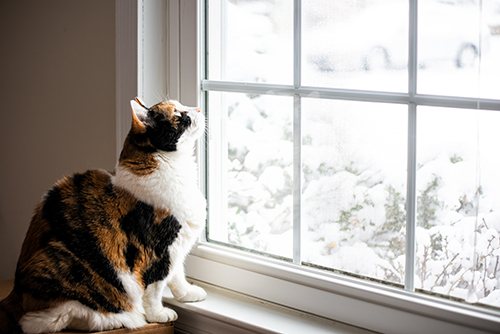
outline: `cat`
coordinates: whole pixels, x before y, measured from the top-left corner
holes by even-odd
[[[175,101],[167,101],[148,108],[137,98],[131,101],[132,113],[132,125],[124,144],[115,172],[100,170],[90,170],[64,178],[46,193],[36,209],[23,244],[16,270],[13,292],[1,303],[0,333],[10,333],[13,328],[19,332],[30,333],[54,332],[66,329],[93,331],[124,327],[137,328],[151,322],[167,322],[176,320],[177,314],[162,304],[162,292],[167,284],[176,300],[187,302],[204,300],[207,294],[202,288],[188,283],[184,275],[184,259],[196,241],[204,225],[206,216],[206,200],[198,189],[197,168],[193,154],[195,141],[205,132],[205,117],[199,109],[186,107]]]

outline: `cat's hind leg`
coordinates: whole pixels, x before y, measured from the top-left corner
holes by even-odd
[[[49,310],[34,312],[29,312],[24,315],[20,320],[20,325],[24,333],[31,333],[58,332],[66,328],[70,323],[72,318],[70,314],[62,312],[60,306]]]
[[[127,312],[113,313],[105,314],[91,309],[83,305],[77,301],[67,301],[55,307],[40,311],[26,313],[20,320],[20,324],[24,333],[33,333],[56,332],[67,329],[90,331],[97,331],[108,330],[122,327],[133,328],[137,328],[143,326],[147,323],[141,310],[135,310]]]
[[[164,307],[162,301],[163,291],[166,285],[166,278],[164,280],[149,284],[144,293],[143,298],[143,304],[147,321],[152,322],[166,322],[175,321],[177,318],[177,313],[173,310],[167,307]]]
[[[85,307],[76,301],[68,301],[62,303],[57,306],[43,310],[38,311],[28,312],[20,319],[20,324],[24,333],[31,333],[58,332],[67,328],[76,317],[83,316],[86,312],[84,311]]]

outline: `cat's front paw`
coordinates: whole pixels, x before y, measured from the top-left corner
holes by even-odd
[[[165,307],[162,308],[162,309],[156,312],[146,312],[146,320],[151,323],[156,323],[154,322],[163,323],[174,321],[178,318],[178,317],[177,313],[173,310],[169,308]]]
[[[204,289],[198,286],[194,285],[189,285],[189,287],[181,291],[172,291],[173,294],[175,299],[181,302],[195,302],[204,300],[206,298],[207,294]]]

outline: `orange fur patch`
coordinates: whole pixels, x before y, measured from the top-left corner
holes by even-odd
[[[157,168],[158,162],[154,156],[150,154],[141,151],[134,148],[131,142],[130,134],[126,139],[124,145],[120,158],[119,165],[126,168],[138,176],[146,176],[154,172]]]
[[[175,104],[169,101],[164,101],[166,102],[159,103],[150,109],[154,111],[163,114],[169,121],[172,125],[174,129],[178,129],[177,128],[179,121],[177,117],[175,116],[174,112],[176,111],[176,107]]]

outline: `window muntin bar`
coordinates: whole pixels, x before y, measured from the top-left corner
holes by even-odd
[[[415,252],[416,245],[415,232],[416,224],[415,220],[416,192],[416,148],[417,143],[416,132],[417,118],[415,102],[408,102],[408,138],[407,142],[408,148],[407,165],[406,222],[406,248],[405,279],[405,290],[414,292]],[[417,92],[417,68],[418,64],[417,53],[418,45],[417,41],[418,27],[418,0],[410,0],[409,5],[408,69],[408,91],[410,97],[414,97]]]
[[[297,94],[294,95],[293,138],[294,145],[293,184],[293,263],[297,264],[301,264],[302,260],[302,204],[301,202],[302,192],[302,117],[301,96]],[[302,72],[301,64],[302,48],[302,0],[294,0],[294,40],[293,44],[294,56],[294,80],[293,84],[295,89],[300,88]]]
[[[421,94],[410,95],[406,93],[380,92],[374,91],[352,90],[320,87],[303,86],[297,90],[293,86],[283,85],[248,83],[244,83],[221,81],[202,80],[201,87],[203,91],[237,92],[241,93],[292,96],[298,94],[302,97],[312,97],[324,99],[330,99],[347,100],[403,104],[414,103],[417,105],[449,107],[453,108],[476,109],[479,101],[482,110],[500,110],[500,100],[488,99],[481,99],[465,97],[457,97]]]
[[[415,220],[416,206],[416,147],[417,143],[416,132],[417,121],[416,106],[414,103],[409,103],[408,118],[408,138],[407,142],[408,148],[407,159],[407,190],[406,194],[407,198],[406,203],[406,248],[405,281],[404,285],[406,290],[410,291],[414,291],[415,287],[414,283],[415,263],[415,255],[416,243],[415,232],[416,224]]]
[[[302,264],[302,237],[303,233],[302,222],[302,101],[299,95],[294,95],[294,102],[293,133],[293,155],[294,153],[293,161],[293,262],[297,264]]]

